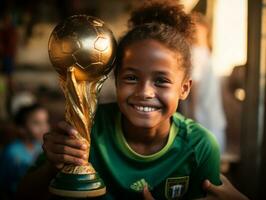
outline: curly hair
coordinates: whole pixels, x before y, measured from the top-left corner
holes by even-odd
[[[157,1],[154,0],[150,1],[146,1],[145,4],[133,11],[129,20],[129,30],[121,39],[118,45],[117,52],[116,62],[116,66],[114,71],[116,78],[122,63],[125,49],[133,43],[137,41],[148,39],[152,39],[157,41],[164,45],[168,48],[177,53],[181,55],[182,61],[182,66],[187,76],[190,74],[191,68],[191,61],[190,48],[192,40],[193,40],[194,26],[190,15],[184,12],[183,7],[178,1],[165,0]]]

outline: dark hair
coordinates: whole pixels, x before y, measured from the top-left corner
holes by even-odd
[[[190,46],[192,39],[194,28],[191,17],[183,11],[183,5],[179,4],[178,1],[164,0],[159,1],[148,1],[141,7],[132,12],[131,17],[129,20],[129,30],[126,35],[123,36],[118,44],[116,62],[116,67],[114,71],[116,78],[122,63],[125,49],[134,42],[147,39],[153,39],[159,42],[164,45],[168,48],[180,54],[182,58],[182,66],[184,69],[187,76],[190,74],[191,68],[191,63]]]
[[[30,114],[37,110],[44,109],[46,109],[43,106],[37,103],[33,104],[21,107],[14,116],[14,121],[16,124],[16,125],[20,126],[24,126],[26,123]]]

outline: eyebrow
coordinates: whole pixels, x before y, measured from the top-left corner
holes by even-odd
[[[125,71],[140,71],[138,69],[131,67],[126,67]]]
[[[154,71],[153,74],[158,75],[171,75],[171,73],[170,73],[166,70],[162,70],[158,71]],[[123,70],[126,71],[139,72],[142,70],[139,70],[133,67],[128,67],[125,69]]]
[[[160,75],[170,75],[172,74],[167,71],[156,71],[153,73]]]

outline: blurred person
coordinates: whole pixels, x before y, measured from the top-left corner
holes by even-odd
[[[225,138],[225,129],[226,123],[224,111],[222,103],[221,91],[220,82],[218,78],[214,73],[212,62],[209,39],[210,31],[209,24],[205,16],[200,13],[193,13],[192,16],[194,20],[195,26],[195,34],[194,43],[192,49],[192,72],[193,86],[191,91],[190,104],[188,108],[190,114],[189,116],[193,118],[213,133],[216,137],[220,146],[221,152],[222,154],[225,150],[226,145]]]
[[[24,176],[28,169],[35,161],[37,157],[42,151],[42,138],[44,134],[49,131],[48,114],[47,110],[39,104],[34,104],[21,107],[14,116],[14,120],[18,129],[19,137],[9,144],[5,146],[0,157],[1,162],[0,165],[0,184],[1,192],[4,197],[8,199],[13,199],[16,191],[17,185],[22,177]]]
[[[15,116],[16,114],[20,108],[29,106],[35,104],[37,100],[36,99],[35,95],[31,92],[27,91],[19,91],[14,94],[12,99],[11,100],[11,116]]]

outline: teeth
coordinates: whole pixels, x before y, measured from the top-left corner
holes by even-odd
[[[136,109],[143,112],[151,112],[156,110],[156,108],[152,107],[147,107],[139,106],[135,106]]]

